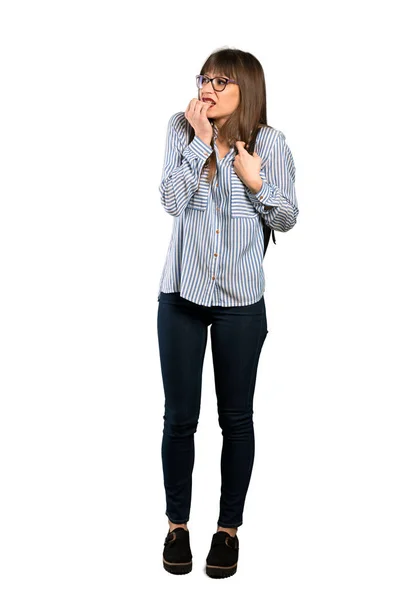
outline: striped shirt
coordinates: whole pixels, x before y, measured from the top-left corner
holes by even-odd
[[[265,291],[265,277],[263,268],[264,248],[264,235],[261,218],[273,230],[285,232],[295,226],[298,211],[295,187],[295,167],[292,154],[281,131],[271,127],[261,127],[258,131],[254,149],[261,158],[261,171],[262,187],[256,194],[252,193],[234,171],[235,147],[221,159],[215,141],[218,135],[218,127],[213,123],[213,136],[217,162],[217,172],[211,184],[205,180],[209,169],[203,165],[214,149],[197,136],[189,143],[190,125],[182,111],[172,115],[168,123],[162,179],[159,189],[162,205],[167,213],[174,217],[172,233],[160,281],[158,293],[180,292],[180,296],[199,305],[228,307],[249,305],[259,301]]]

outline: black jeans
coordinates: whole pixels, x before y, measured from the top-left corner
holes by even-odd
[[[179,292],[169,293],[160,292],[157,320],[158,339],[165,400],[164,423],[162,442],[162,459],[166,504],[166,516],[174,523],[186,523],[189,519],[192,488],[192,474],[194,463],[194,434],[197,428],[200,410],[203,365],[209,324],[210,328],[215,385],[218,407],[218,418],[223,437],[221,460],[221,485],[220,510],[217,524],[223,527],[239,527],[243,521],[243,509],[252,471],[255,449],[253,419],[253,400],[259,356],[268,332],[264,297],[254,304],[236,307],[202,306],[180,297]]]

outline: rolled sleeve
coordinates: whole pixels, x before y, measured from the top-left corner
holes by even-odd
[[[195,135],[191,143],[187,145],[182,155],[186,158],[191,161],[199,159],[205,161],[210,156],[214,149],[209,145],[208,145],[196,135]]]
[[[249,197],[253,202],[256,209],[262,216],[268,226],[272,229],[283,232],[290,230],[295,224],[299,212],[296,195],[295,186],[295,167],[293,157],[284,134],[280,131],[266,162],[264,169],[259,173],[262,180],[262,185],[259,191],[255,195],[246,187],[246,191]]]
[[[246,190],[250,198],[253,202],[258,202],[262,204],[265,209],[276,207],[281,206],[281,198],[278,192],[277,186],[269,184],[263,171],[259,173],[262,180],[262,185],[259,191],[255,194],[251,192],[249,188],[248,189],[246,185]]]

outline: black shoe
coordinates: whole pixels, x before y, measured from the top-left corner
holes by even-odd
[[[211,547],[206,560],[206,574],[213,578],[219,578],[228,577],[236,573],[238,560],[239,542],[237,535],[233,537],[226,531],[217,531],[212,538]]]
[[[189,573],[192,569],[192,555],[190,547],[189,531],[181,527],[177,527],[168,533],[164,541],[163,562],[164,567],[169,573],[176,574],[184,574]]]

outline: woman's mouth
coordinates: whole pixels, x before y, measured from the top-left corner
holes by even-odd
[[[206,102],[210,104],[210,107],[215,106],[215,102],[213,100],[206,98],[205,99],[204,97],[203,102]]]

